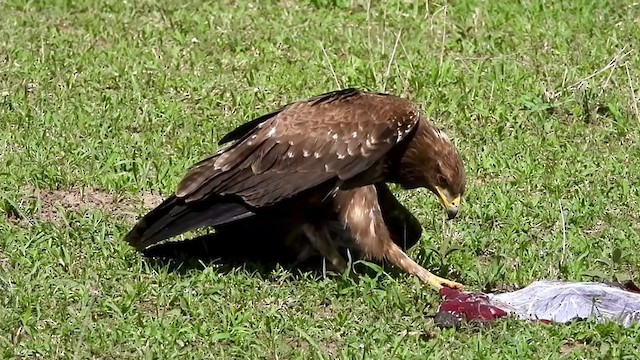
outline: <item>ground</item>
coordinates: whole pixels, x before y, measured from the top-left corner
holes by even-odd
[[[0,356],[4,358],[85,358],[108,359],[171,358],[454,358],[637,358],[640,329],[584,321],[562,326],[504,320],[491,326],[438,329],[432,320],[439,301],[438,293],[399,273],[374,267],[357,281],[315,272],[250,265],[229,267],[219,261],[163,263],[146,259],[121,240],[135,219],[172,192],[188,166],[216,150],[216,140],[233,127],[291,101],[348,86],[393,93],[414,99],[433,122],[444,128],[463,153],[469,186],[459,218],[448,223],[435,197],[422,192],[395,191],[425,226],[423,236],[410,255],[430,270],[478,290],[497,291],[522,287],[537,279],[606,280],[640,277],[639,171],[640,167],[640,56],[637,50],[640,25],[640,4],[636,1],[435,1],[186,1],[35,1],[0,0],[0,310]]]

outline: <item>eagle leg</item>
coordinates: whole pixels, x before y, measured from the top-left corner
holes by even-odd
[[[414,261],[399,247],[395,243],[391,243],[386,249],[383,255],[384,258],[395,266],[401,269],[407,273],[418,277],[422,282],[427,284],[436,289],[440,289],[444,287],[449,287],[463,290],[464,286],[462,284],[443,278],[437,276],[425,269]]]
[[[308,246],[304,246],[299,252],[293,264],[293,266],[297,266],[301,264],[307,260],[313,255],[316,254],[316,250],[313,246],[309,244]]]
[[[303,225],[303,232],[309,239],[311,243],[318,251],[322,256],[329,260],[335,270],[341,274],[347,271],[348,266],[344,258],[332,244],[330,240],[328,230],[324,227],[318,227],[308,223]]]
[[[375,186],[370,185],[353,189],[339,191],[334,200],[334,206],[338,213],[340,220],[352,235],[356,245],[365,257],[380,260],[385,260],[409,274],[416,276],[423,282],[438,290],[445,286],[462,289],[464,285],[437,276],[426,270],[414,261],[394,242],[389,229],[385,223]]]
[[[308,260],[312,256],[317,254],[317,250],[315,248],[310,242],[307,235],[305,234],[303,226],[293,226],[290,232],[286,235],[285,240],[285,245],[295,252],[297,255],[295,260],[292,265],[295,267]]]

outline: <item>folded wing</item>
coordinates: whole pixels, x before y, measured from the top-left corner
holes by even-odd
[[[188,202],[200,200],[210,195],[238,195],[248,206],[259,207],[272,204],[328,181],[335,181],[337,185],[366,171],[414,129],[419,117],[412,104],[402,99],[384,94],[366,93],[351,89],[328,93],[305,101],[293,103],[275,112],[259,118],[236,129],[220,141],[228,145],[217,154],[196,164],[187,174],[179,184],[176,194]]]

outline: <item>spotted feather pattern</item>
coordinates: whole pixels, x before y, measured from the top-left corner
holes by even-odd
[[[252,121],[250,126],[241,127],[222,138],[228,146],[215,155],[196,164],[187,174],[179,184],[176,195],[190,201],[196,201],[212,194],[234,194],[241,197],[247,204],[256,207],[272,204],[328,181],[343,182],[366,172],[414,129],[419,119],[418,110],[408,101],[391,95],[363,92],[352,88],[321,95],[311,99],[290,104],[275,112]],[[371,174],[373,183],[377,174]]]

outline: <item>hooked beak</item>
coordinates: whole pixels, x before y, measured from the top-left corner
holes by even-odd
[[[460,196],[453,198],[447,190],[436,186],[436,189],[439,196],[442,204],[445,208],[447,212],[448,219],[452,219],[456,217],[459,210],[461,200]]]

